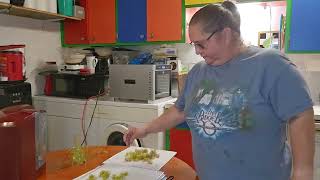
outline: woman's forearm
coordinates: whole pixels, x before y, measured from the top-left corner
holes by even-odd
[[[289,128],[290,138],[290,144],[292,149],[293,161],[293,169],[292,180],[313,180],[313,165],[315,149],[315,131],[314,120],[313,109],[309,109],[304,112],[300,114],[296,117],[290,120]]]

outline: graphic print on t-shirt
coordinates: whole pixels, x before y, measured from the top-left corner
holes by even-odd
[[[193,127],[198,134],[204,137],[215,139],[227,133],[230,133],[237,130],[242,130],[251,128],[253,124],[252,117],[250,112],[248,108],[248,101],[244,90],[238,87],[227,88],[218,88],[212,80],[205,80],[200,83],[199,89],[198,87],[192,94],[192,97],[189,102],[187,107],[186,116],[186,120],[188,121],[188,125]]]

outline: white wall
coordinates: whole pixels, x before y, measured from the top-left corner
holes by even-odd
[[[28,79],[27,81],[32,83],[32,94],[38,94],[43,92],[44,81],[42,77],[37,77],[38,69],[39,68],[43,67],[45,61],[54,61],[61,62],[62,60],[61,54],[60,31],[60,22],[52,22],[20,17],[5,15],[0,15],[0,45],[19,44],[25,44],[26,46],[25,50],[26,64],[26,75]]]
[[[269,7],[268,5],[264,6],[260,3],[246,3],[242,4],[237,5],[241,18],[241,29],[242,37],[246,44],[258,45],[258,31],[279,31],[280,27],[280,18],[281,14],[286,14],[286,10],[285,5],[281,4],[280,6]],[[320,90],[320,54],[287,54],[290,59],[295,63],[304,77],[309,86],[312,98],[315,104],[320,104],[319,100]],[[193,47],[187,44],[177,44],[178,52],[183,64],[189,64],[190,68],[194,63],[204,60],[199,56],[195,55],[195,51]],[[195,13],[198,8],[194,8],[193,10],[187,10],[189,16],[190,16],[190,13]],[[188,17],[187,20],[191,18],[191,17]]]

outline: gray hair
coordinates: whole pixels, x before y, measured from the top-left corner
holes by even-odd
[[[190,21],[190,26],[198,23],[203,27],[203,31],[206,33],[212,33],[212,32],[221,30],[227,27],[228,27],[232,30],[240,34],[240,15],[235,4],[230,1],[225,1],[221,4],[209,4],[202,8],[194,14]]]

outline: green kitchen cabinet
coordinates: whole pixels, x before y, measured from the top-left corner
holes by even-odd
[[[320,45],[318,44],[320,41],[320,36],[318,35],[320,27],[320,22],[318,16],[320,9],[320,0],[287,0],[287,19],[286,26],[285,43],[286,53],[320,53]]]

